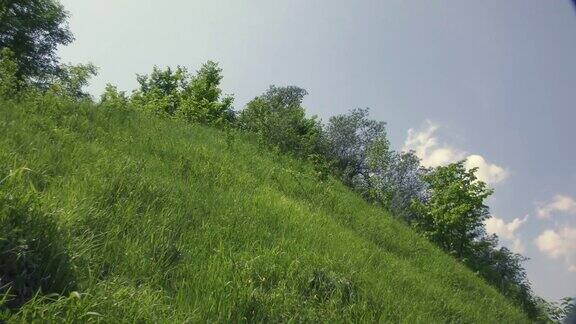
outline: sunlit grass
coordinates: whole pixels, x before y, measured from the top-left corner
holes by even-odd
[[[32,276],[41,283],[27,288],[22,307],[5,310],[7,321],[104,321],[108,322],[299,321],[509,322],[528,322],[522,313],[483,281],[377,207],[369,205],[334,179],[320,180],[311,166],[261,147],[245,136],[127,111],[113,111],[47,99],[19,104],[0,102],[0,179],[9,179],[0,183],[0,238],[5,241],[8,225],[22,228],[10,240],[22,238],[34,243],[33,233],[49,228],[50,246],[28,244],[28,262],[43,262]],[[32,288],[42,288],[42,294],[29,293]],[[24,224],[9,220],[29,218]]]

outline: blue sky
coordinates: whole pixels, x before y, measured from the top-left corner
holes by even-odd
[[[500,234],[505,244],[529,257],[526,267],[536,293],[553,299],[576,294],[576,103],[576,11],[569,0],[451,1],[296,1],[232,0],[222,1],[66,0],[62,2],[72,15],[70,23],[77,41],[59,51],[64,62],[94,62],[101,71],[88,90],[97,96],[109,81],[125,91],[136,87],[135,75],[149,72],[153,66],[182,65],[194,70],[209,59],[219,62],[224,71],[223,89],[235,95],[237,110],[272,84],[302,86],[310,92],[304,103],[310,112],[324,119],[356,107],[369,107],[373,118],[386,121],[391,141],[397,149],[415,149],[427,165],[437,165],[469,157],[469,166],[480,166],[482,175],[497,191],[489,203],[494,217],[487,225],[489,230]]]

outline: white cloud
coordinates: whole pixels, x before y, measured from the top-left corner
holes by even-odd
[[[434,133],[438,130],[438,126],[427,120],[427,128],[421,131],[416,131],[413,129],[409,129],[407,138],[405,141],[403,149],[405,151],[413,150],[417,156],[421,159],[421,165],[428,167],[435,167],[448,164],[463,159],[466,155],[462,152],[458,151],[453,148],[446,145],[439,145]]]
[[[490,218],[485,221],[486,231],[491,234],[495,234],[502,240],[507,243],[511,243],[511,250],[518,253],[524,253],[525,247],[523,243],[517,234],[517,230],[528,220],[528,214],[523,218],[514,218],[511,222],[507,223],[502,219],[498,218],[494,216]]]
[[[551,217],[553,213],[559,213],[572,214],[576,215],[576,200],[568,196],[562,195],[557,195],[550,201],[542,205],[537,208],[537,213],[538,217],[546,219]]]
[[[469,155],[465,163],[466,168],[470,169],[476,167],[478,168],[476,175],[481,181],[492,184],[500,182],[504,180],[508,177],[508,171],[501,167],[495,164],[491,164],[486,161],[482,156],[478,155]]]
[[[568,266],[568,270],[572,272],[576,272],[576,229],[568,225],[556,231],[550,229],[543,232],[536,238],[535,242],[538,248],[541,252],[554,259],[562,259]]]
[[[421,164],[426,167],[435,167],[444,165],[466,159],[465,165],[468,169],[475,167],[479,168],[476,174],[479,180],[483,181],[489,184],[496,184],[506,179],[509,174],[507,170],[495,164],[488,163],[484,157],[476,154],[468,155],[466,152],[445,144],[439,144],[438,140],[435,134],[439,126],[429,121],[428,120],[425,129],[418,131],[414,129],[409,129],[408,134],[403,147],[403,151],[413,150],[417,156],[421,159]]]

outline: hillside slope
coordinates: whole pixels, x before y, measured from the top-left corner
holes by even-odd
[[[239,135],[127,111],[116,111],[46,99],[17,104],[0,101],[0,248],[5,257],[0,266],[3,283],[13,279],[11,312],[4,311],[8,321],[33,320],[71,321],[102,320],[107,322],[126,321],[311,321],[500,322],[528,322],[524,315],[479,278],[380,209],[368,204],[334,179],[320,180],[309,165],[264,149]],[[44,295],[32,296],[33,291],[41,287]]]

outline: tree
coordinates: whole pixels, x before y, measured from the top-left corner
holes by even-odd
[[[151,75],[137,75],[137,81],[141,87],[132,95],[132,100],[142,109],[154,112],[160,114],[174,115],[180,105],[182,92],[189,82],[190,77],[186,69],[179,66],[174,70],[169,67],[164,70],[154,66]]]
[[[183,91],[183,102],[178,110],[177,114],[186,120],[209,125],[220,126],[226,125],[232,122],[235,116],[232,109],[233,97],[228,95],[222,97],[222,91],[220,87],[221,80],[223,79],[222,70],[217,63],[208,60],[186,86]]]
[[[385,122],[368,119],[369,109],[355,109],[345,114],[332,117],[323,132],[323,150],[327,159],[335,162],[337,170],[344,182],[360,193],[368,200],[379,204],[392,211],[395,216],[409,222],[413,220],[413,212],[410,206],[413,200],[424,202],[427,194],[427,185],[420,177],[427,171],[421,167],[418,159],[413,152],[401,153],[392,151],[386,133]]]
[[[150,75],[138,75],[137,80],[140,85],[139,89],[135,91],[131,99],[139,108],[161,114],[178,117],[190,122],[216,126],[223,126],[231,123],[235,117],[232,108],[233,96],[222,96],[220,85],[222,78],[222,69],[214,62],[208,60],[194,76],[190,75],[186,68],[179,66],[174,70],[169,67],[163,70],[155,66]]]
[[[489,216],[488,207],[484,204],[484,200],[491,195],[493,191],[487,187],[484,182],[477,180],[475,173],[477,168],[467,170],[464,166],[464,161],[439,167],[423,177],[428,184],[430,191],[430,197],[426,203],[414,202],[413,207],[417,215],[414,225],[423,232],[426,237],[457,258],[464,261],[472,256],[475,240],[482,237],[485,232],[484,227],[484,222]]]
[[[111,84],[107,84],[103,93],[100,98],[100,105],[111,108],[116,109],[122,109],[127,107],[129,100],[127,96],[124,91],[119,91],[117,87]]]
[[[366,185],[369,171],[368,160],[368,155],[371,148],[374,143],[380,143],[380,145],[389,146],[386,136],[385,123],[368,119],[369,109],[355,109],[346,114],[338,115],[330,118],[323,135],[323,145],[327,158],[336,162],[337,168],[344,182],[348,184],[356,183],[355,186],[357,187]]]
[[[60,69],[56,75],[52,77],[49,83],[50,85],[50,89],[58,93],[77,100],[84,100],[92,98],[88,93],[84,92],[83,88],[88,85],[90,78],[97,75],[97,67],[90,63],[86,64],[81,64],[75,65],[65,64],[61,65]]]
[[[241,129],[256,133],[264,140],[270,144],[277,147],[283,152],[288,152],[307,157],[318,152],[321,129],[319,121],[315,117],[307,118],[305,114],[305,110],[302,106],[302,100],[307,93],[304,89],[293,86],[281,87],[271,86],[265,93],[249,102],[246,107],[239,115],[238,124]]]
[[[412,152],[395,152],[388,149],[388,147],[377,141],[369,151],[368,156],[369,175],[367,183],[370,193],[369,198],[381,204],[392,212],[393,215],[409,223],[413,222],[415,218],[414,212],[411,206],[413,202],[425,203],[428,198],[428,185],[422,178],[428,170],[420,166],[420,162],[417,156]]]
[[[538,306],[538,301],[534,298],[529,280],[522,264],[527,258],[504,247],[499,246],[497,235],[484,235],[472,242],[472,256],[466,259],[466,265],[481,276],[490,284],[495,287],[504,295],[514,301],[517,305],[521,306],[528,315],[532,318],[536,318],[541,315],[541,311]]]
[[[569,297],[565,297],[556,302],[549,302],[541,298],[537,298],[537,301],[540,307],[544,309],[544,312],[547,317],[547,319],[555,323],[572,323],[576,322],[576,299]]]
[[[53,0],[1,0],[0,5],[0,48],[9,48],[13,53],[19,68],[17,74],[19,80],[30,79],[42,83],[46,76],[55,74],[59,69],[56,53],[57,46],[69,44],[73,39],[67,23],[68,14],[61,4]]]

